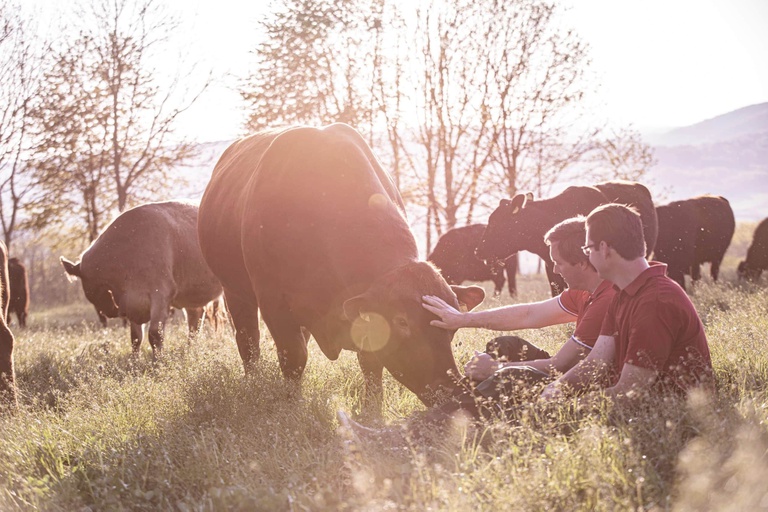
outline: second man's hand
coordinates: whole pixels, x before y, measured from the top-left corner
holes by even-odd
[[[466,376],[475,381],[483,381],[490,377],[497,371],[503,367],[502,363],[494,359],[488,354],[475,351],[474,356],[466,364],[464,368]]]

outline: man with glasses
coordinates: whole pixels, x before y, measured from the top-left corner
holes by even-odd
[[[553,356],[518,336],[500,336],[488,342],[484,353],[477,353],[465,366],[465,377],[475,382],[475,393],[481,397],[493,401],[513,400],[519,382],[530,384],[551,380],[570,369],[587,355],[596,341],[606,312],[615,292],[611,283],[602,279],[590,263],[581,246],[585,237],[585,218],[581,216],[560,222],[545,235],[545,241],[550,248],[550,256],[554,264],[554,271],[562,276],[569,287],[558,296],[541,302],[511,305],[483,311],[460,312],[437,297],[427,296],[423,297],[423,307],[440,318],[431,322],[434,326],[450,330],[469,327],[477,327],[500,331],[538,328],[576,321],[574,333]],[[464,397],[473,401],[477,397]]]
[[[710,355],[702,322],[688,296],[677,283],[666,277],[666,264],[646,261],[642,226],[638,212],[624,205],[610,204],[595,208],[586,219],[586,244],[582,248],[601,277],[614,283],[617,293],[610,306],[595,346],[586,358],[544,389],[542,397],[553,398],[567,391],[580,391],[592,386],[602,387],[607,396],[617,401],[623,401],[646,394],[650,390],[684,392],[694,387],[712,388],[714,383]]]

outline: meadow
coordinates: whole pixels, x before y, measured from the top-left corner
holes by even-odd
[[[768,277],[756,284],[738,283],[734,270],[751,237],[752,226],[740,226],[717,284],[707,278],[691,293],[707,332],[719,389],[716,398],[695,394],[686,400],[644,401],[630,408],[616,408],[602,400],[523,404],[512,423],[492,422],[480,427],[456,423],[449,436],[425,441],[410,440],[405,446],[365,441],[345,448],[335,415],[339,408],[370,425],[396,424],[424,406],[385,372],[385,395],[380,419],[362,414],[362,379],[354,353],[345,353],[333,363],[311,341],[309,363],[299,386],[284,381],[269,334],[264,334],[258,372],[246,378],[230,329],[205,326],[197,339],[190,342],[178,314],[168,326],[164,359],[154,363],[146,340],[139,359],[132,358],[127,329],[114,320],[106,330],[98,326],[92,306],[81,302],[57,309],[33,310],[27,330],[15,329],[19,409],[0,416],[0,510],[176,510],[180,511],[243,510],[754,510],[768,507]],[[482,307],[547,298],[548,290],[543,276],[521,276],[519,297],[490,297]],[[492,336],[484,330],[464,329],[454,338],[454,351],[460,368]],[[552,352],[568,337],[569,325],[517,333]]]

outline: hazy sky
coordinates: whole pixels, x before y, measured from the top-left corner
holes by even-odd
[[[601,79],[604,115],[623,124],[631,123],[640,130],[659,129],[689,125],[748,105],[768,102],[768,0],[563,0],[572,7],[568,18],[582,37],[590,44],[594,70]],[[255,23],[269,6],[269,0],[168,0],[188,16],[193,26],[190,35],[189,50],[206,64],[214,67],[216,75],[221,78],[229,74],[244,76],[249,70],[249,51],[258,39]],[[184,118],[183,132],[203,141],[233,138],[240,133],[244,116],[239,95],[233,89],[237,82],[231,78],[211,90]],[[63,5],[55,0],[33,0],[43,5]]]
[[[572,0],[571,18],[576,28],[591,45],[594,67],[603,77],[604,98],[614,116],[621,121],[634,123],[638,128],[650,128],[684,126],[749,105],[768,101],[768,0]]]
[[[605,104],[607,116],[621,123],[631,123],[640,130],[659,129],[689,125],[749,105],[768,101],[768,0],[565,0],[572,7],[568,19],[590,45],[594,68],[603,82],[601,99]],[[205,27],[198,37],[220,67],[230,66],[232,72],[241,75],[248,70],[248,49],[257,38],[253,23],[266,10],[267,2],[228,0],[193,0],[186,3],[189,12],[199,8],[198,26]],[[213,94],[190,115],[200,127],[198,133],[205,140],[233,137],[240,131],[242,118],[236,93],[222,89]]]

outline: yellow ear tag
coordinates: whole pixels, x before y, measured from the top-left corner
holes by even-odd
[[[459,305],[459,310],[463,313],[469,312],[466,304],[462,302],[460,302]]]

